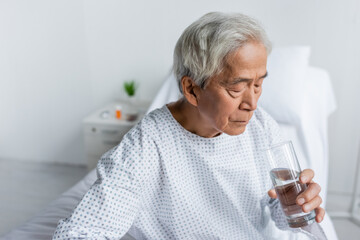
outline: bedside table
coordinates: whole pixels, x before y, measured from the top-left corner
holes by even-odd
[[[114,102],[94,112],[83,120],[83,129],[84,143],[87,161],[87,165],[89,171],[96,167],[98,161],[104,153],[120,143],[124,135],[137,123],[141,120],[150,103],[146,102],[133,104],[131,108],[138,110],[138,116],[136,120],[130,121],[125,120],[124,109],[129,108],[129,105],[125,102]],[[121,119],[117,119],[115,116],[115,110],[117,105],[123,106],[122,115]]]

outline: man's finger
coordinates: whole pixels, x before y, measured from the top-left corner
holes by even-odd
[[[302,205],[302,208],[303,212],[307,213],[319,207],[322,202],[322,200],[320,196],[316,196],[318,197],[313,198],[311,201],[306,203]]]
[[[314,176],[314,171],[310,169],[307,169],[303,170],[300,174],[300,182],[303,183],[310,183]]]
[[[319,207],[315,209],[316,216],[315,221],[316,219],[316,222],[320,223],[323,219],[325,215],[325,210],[323,208]]]
[[[307,202],[309,202],[317,196],[318,196],[321,190],[321,188],[319,184],[313,182],[309,184],[306,190],[297,197],[296,201],[298,205],[302,205]]]
[[[269,197],[273,198],[277,198],[277,195],[275,189],[270,189],[268,192]]]

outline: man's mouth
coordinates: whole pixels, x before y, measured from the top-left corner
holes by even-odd
[[[248,124],[249,121],[233,121],[233,122],[241,124]]]

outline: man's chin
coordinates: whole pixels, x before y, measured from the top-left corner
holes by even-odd
[[[228,135],[234,136],[239,135],[245,132],[246,128],[246,126],[241,126],[243,127],[234,128],[236,129],[230,129],[223,132],[226,133]]]

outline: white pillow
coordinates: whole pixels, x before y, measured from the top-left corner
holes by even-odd
[[[167,78],[163,83],[160,89],[157,93],[155,97],[149,107],[147,113],[148,113],[157,108],[161,108],[163,105],[171,102],[176,101],[181,97],[181,95],[175,75],[171,72],[169,76]]]
[[[259,101],[259,105],[263,107],[273,118],[279,122],[286,123],[291,123],[293,124],[299,122],[302,110],[302,104],[304,97],[304,80],[306,77],[307,69],[309,65],[309,59],[311,50],[309,46],[293,46],[291,47],[284,47],[274,48],[268,59],[268,63],[267,67],[268,71],[268,76],[264,81],[262,95]]]

